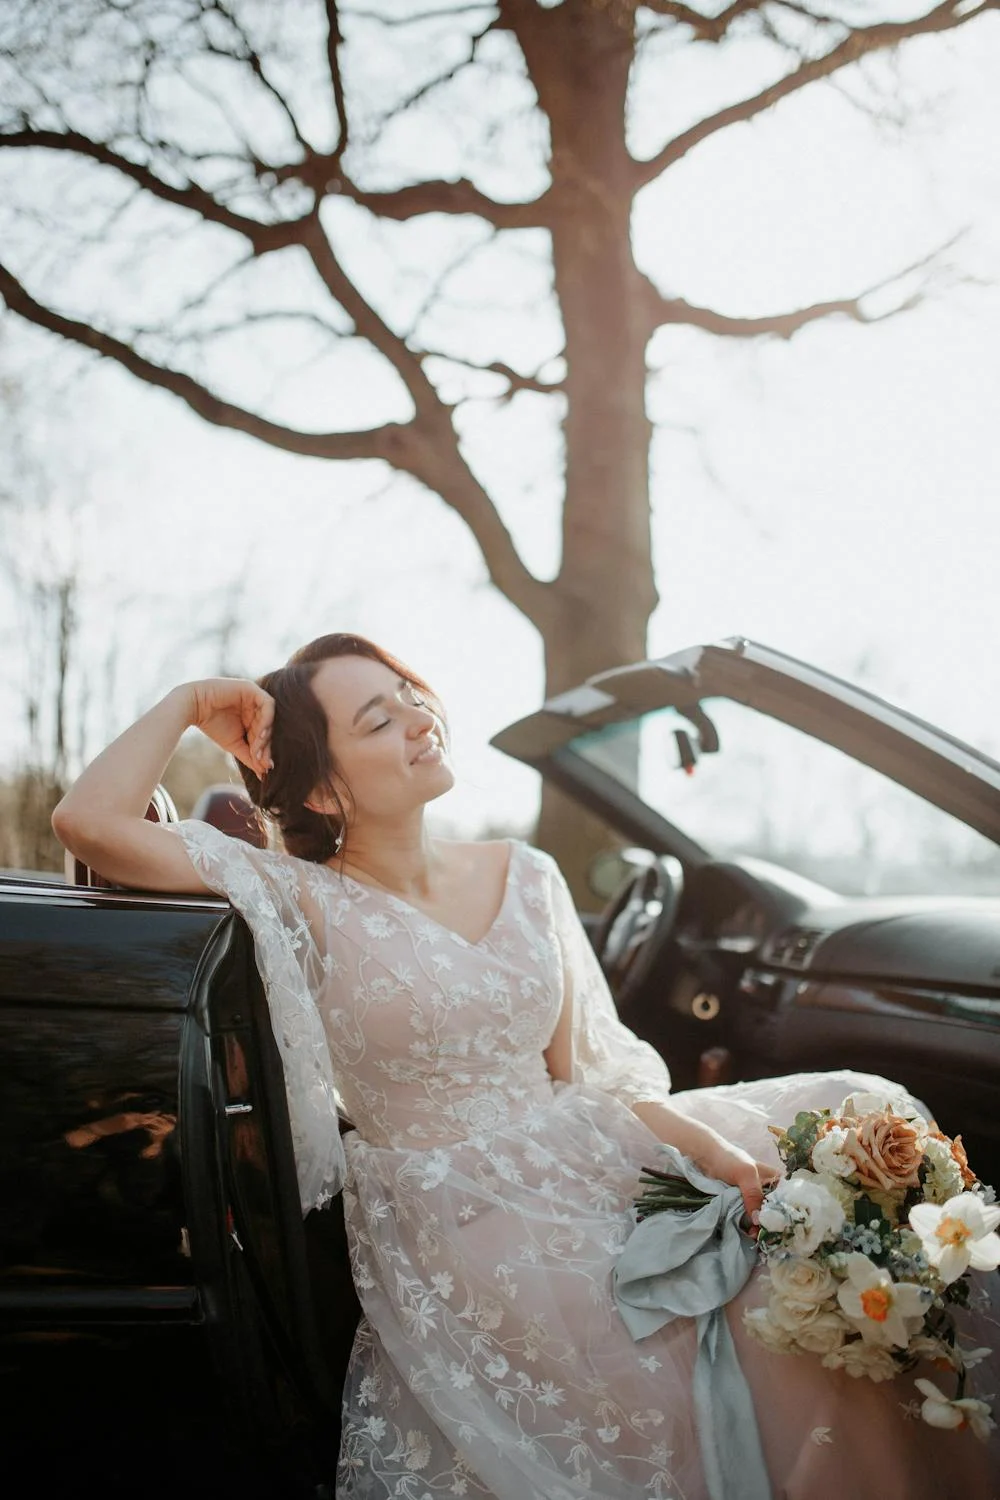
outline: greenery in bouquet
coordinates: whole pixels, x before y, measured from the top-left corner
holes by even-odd
[[[746,1327],[772,1351],[817,1354],[825,1366],[879,1382],[913,1370],[925,1360],[954,1379],[956,1393],[949,1395],[930,1379],[916,1378],[923,1420],[936,1427],[968,1428],[984,1441],[994,1425],[987,1401],[966,1395],[967,1374],[990,1350],[965,1347],[956,1327],[955,1310],[970,1304],[970,1270],[989,1271],[1000,1265],[999,1213],[992,1190],[978,1181],[968,1164],[960,1137],[948,1138],[906,1102],[854,1094],[836,1110],[800,1112],[786,1130],[773,1129],[786,1174],[766,1197],[760,1212],[759,1250],[768,1267],[769,1304],[745,1313]]]

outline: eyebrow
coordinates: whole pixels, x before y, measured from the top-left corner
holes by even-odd
[[[385,695],[380,693],[374,696],[359,708],[352,720],[352,727],[356,726],[366,713],[385,702]],[[406,678],[400,678],[398,684],[397,690],[401,689],[409,685]]]

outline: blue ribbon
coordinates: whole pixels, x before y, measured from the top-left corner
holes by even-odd
[[[756,1260],[755,1243],[739,1229],[744,1207],[740,1189],[707,1177],[672,1147],[664,1145],[658,1168],[684,1177],[694,1186],[714,1196],[702,1209],[686,1211],[665,1210],[653,1213],[636,1225],[614,1269],[613,1292],[625,1324],[635,1340],[645,1338],[679,1316],[696,1318],[697,1348],[693,1388],[694,1409],[707,1487],[713,1500],[773,1500],[750,1391],[741,1369],[723,1308],[744,1287]]]

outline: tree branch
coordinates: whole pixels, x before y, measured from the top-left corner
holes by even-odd
[[[519,391],[529,391],[545,395],[563,392],[565,388],[565,379],[545,381],[537,374],[524,376],[502,361],[495,361],[485,365],[438,350],[422,349],[420,353],[421,360],[437,359],[477,373],[491,374],[504,378],[508,383],[508,388],[497,396],[483,399],[495,399],[506,405]]]
[[[342,12],[357,21],[373,22],[389,27],[402,27],[434,20],[452,20],[456,17],[495,8],[496,0],[478,0],[478,3],[465,4],[395,16],[383,15],[367,10],[348,9]]]
[[[740,101],[709,116],[671,140],[649,160],[636,163],[633,181],[636,190],[650,182],[704,140],[733,124],[748,121],[791,94],[854,63],[861,57],[893,48],[905,40],[923,34],[939,33],[959,27],[989,11],[1000,9],[1000,0],[976,0],[970,5],[967,0],[945,0],[924,15],[905,22],[886,22],[850,30],[840,43],[823,56],[803,62],[784,77],[752,97]]]
[[[868,316],[862,311],[860,298],[832,299],[785,313],[751,317],[736,317],[720,313],[712,309],[691,304],[679,299],[660,299],[657,326],[672,324],[693,326],[714,334],[745,338],[753,338],[770,335],[788,340],[806,325],[840,314],[860,323],[878,322],[891,315]]]
[[[495,29],[496,23],[495,18],[490,20],[478,31],[467,37],[468,51],[466,56],[458,58],[450,68],[425,81],[396,103],[379,121],[382,128],[390,121],[397,119],[440,87],[454,80],[460,72],[475,62],[478,45],[490,31]]]
[[[232,320],[179,333],[176,328],[177,318],[172,318],[169,325],[143,325],[134,327],[134,335],[166,341],[176,347],[203,343],[208,340],[244,332],[249,328],[285,323],[297,323],[316,330],[337,343],[349,342],[359,336],[350,331],[340,328],[312,311],[299,309],[273,310],[247,310]]]
[[[705,16],[677,0],[643,0],[645,7],[653,13],[690,27],[696,39],[713,43],[724,40],[733,21],[742,14],[760,9],[760,0],[735,0],[716,16]]]
[[[218,426],[242,432],[286,452],[327,459],[382,459],[395,467],[409,469],[417,449],[413,441],[413,425],[386,424],[379,428],[350,432],[307,433],[277,424],[222,399],[185,373],[156,365],[126,343],[105,332],[58,313],[38,303],[4,265],[0,264],[0,296],[10,310],[29,322],[116,363],[146,383],[173,393],[206,421]]]
[[[313,217],[303,242],[326,288],[352,320],[357,331],[388,360],[403,381],[415,405],[418,418],[405,429],[411,438],[407,456],[393,461],[438,494],[464,520],[481,548],[492,582],[539,627],[550,600],[545,587],[526,567],[492,501],[469,467],[460,450],[449,407],[443,403],[424,370],[421,358],[385,322],[344,273],[317,217]]]
[[[326,0],[326,11],[328,28],[327,39],[327,60],[338,125],[338,140],[330,159],[332,166],[338,166],[349,144],[349,125],[339,52],[343,40],[340,24],[337,0]]]
[[[253,74],[278,105],[291,129],[296,141],[306,156],[313,154],[313,147],[303,134],[288,101],[267,75],[262,59],[253,45],[247,32],[223,0],[211,0],[210,8],[223,18],[232,29],[244,50],[242,56],[224,51],[213,44],[208,36],[204,36],[204,45],[208,53],[235,61],[247,63]]]
[[[86,157],[101,165],[110,166],[156,198],[195,213],[205,220],[229,229],[243,236],[251,243],[255,255],[261,256],[297,243],[302,219],[267,224],[241,215],[229,209],[196,183],[191,182],[179,187],[166,182],[148,167],[133,161],[103,143],[93,140],[79,132],[25,128],[20,130],[0,133],[0,148],[27,149],[32,148],[67,152]]]
[[[301,241],[328,292],[350,317],[358,333],[370,342],[395,369],[406,386],[420,416],[433,416],[441,404],[417,357],[402,338],[391,329],[365,298],[343,270],[321,225],[318,216],[314,215],[306,227]]]
[[[752,317],[736,317],[690,303],[684,299],[664,296],[646,278],[644,290],[645,307],[653,328],[670,324],[693,326],[714,334],[744,338],[771,336],[788,340],[806,325],[839,315],[863,325],[875,324],[909,310],[923,300],[927,288],[918,287],[897,304],[881,312],[869,312],[864,305],[868,299],[899,284],[917,272],[938,266],[942,255],[956,243],[957,236],[905,269],[886,278],[854,297],[821,301],[789,312]]]
[[[426,214],[439,213],[456,215],[469,214],[482,218],[499,229],[548,227],[549,191],[529,203],[501,203],[487,196],[466,179],[452,181],[432,180],[411,184],[398,189],[369,192],[362,189],[342,173],[338,178],[327,184],[329,190],[337,191],[382,218],[403,221]]]
[[[552,585],[536,578],[525,565],[492,500],[468,467],[454,442],[445,448],[433,441],[428,449],[426,466],[409,470],[447,503],[466,524],[480,548],[492,584],[541,631],[546,629],[558,606]]]

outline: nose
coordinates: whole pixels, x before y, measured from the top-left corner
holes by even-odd
[[[435,715],[426,705],[420,704],[408,705],[410,720],[407,729],[407,734],[412,740],[426,735],[434,728],[437,721]]]

